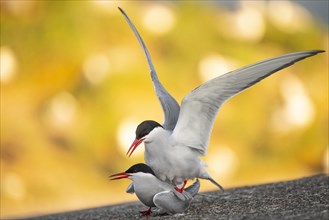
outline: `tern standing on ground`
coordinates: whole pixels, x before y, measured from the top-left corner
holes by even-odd
[[[116,180],[126,178],[130,178],[133,182],[127,188],[126,193],[135,193],[141,202],[145,205],[149,207],[149,209],[145,211],[139,211],[143,216],[147,216],[151,214],[151,208],[155,207],[159,208],[161,212],[172,214],[184,212],[189,206],[194,196],[199,192],[200,184],[198,180],[195,181],[194,184],[185,189],[182,193],[178,193],[175,189],[173,185],[158,179],[151,168],[145,164],[140,163],[132,166],[124,172],[112,175],[110,180]]]

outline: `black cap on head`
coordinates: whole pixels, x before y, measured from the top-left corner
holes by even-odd
[[[155,176],[155,174],[151,168],[147,165],[143,163],[140,163],[136,164],[132,166],[127,170],[126,169],[125,173],[136,173],[138,172],[149,173]]]
[[[138,140],[149,134],[154,128],[159,127],[163,127],[158,122],[151,120],[147,120],[145,121],[144,121],[140,124],[138,126],[136,130],[136,139]]]

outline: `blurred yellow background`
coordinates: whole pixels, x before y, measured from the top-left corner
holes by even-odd
[[[128,158],[125,154],[133,140],[136,126],[143,120],[152,119],[159,122],[163,120],[162,111],[153,89],[146,60],[137,41],[117,7],[122,7],[134,22],[148,46],[160,79],[169,92],[180,102],[187,93],[202,83],[221,74],[258,61],[291,52],[312,49],[328,49],[328,24],[316,18],[299,3],[287,1],[243,1],[232,7],[226,7],[223,3],[194,1],[181,2],[77,1],[1,1],[1,214],[1,218],[28,216],[105,205],[138,199],[133,195],[124,193],[129,180],[109,181],[107,176],[125,170],[132,165],[143,160],[143,147],[138,148],[132,157]],[[272,76],[226,103],[219,113],[214,126],[208,154],[203,160],[209,164],[208,172],[225,188],[290,179],[327,172],[328,164],[328,52],[302,61]],[[202,181],[202,191],[216,189],[209,181]],[[320,1],[309,1],[316,5]]]

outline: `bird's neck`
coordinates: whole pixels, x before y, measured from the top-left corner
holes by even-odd
[[[170,132],[166,130],[165,131],[162,127],[158,127],[154,129],[153,129],[148,136],[144,141],[145,146],[145,150],[146,154],[153,155],[158,154],[164,151],[168,148],[170,139]]]

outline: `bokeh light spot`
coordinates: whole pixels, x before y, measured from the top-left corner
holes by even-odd
[[[226,15],[225,20],[227,26],[231,26],[222,33],[228,35],[228,37],[232,37],[236,39],[246,41],[253,42],[257,42],[261,40],[264,36],[266,28],[265,20],[261,10],[260,10],[254,5],[247,5],[243,4],[236,12],[233,12]]]
[[[207,155],[207,163],[209,166],[210,171],[211,169],[211,174],[214,174],[213,177],[218,178],[229,180],[228,179],[233,176],[238,167],[239,163],[238,158],[235,153],[230,147],[224,146],[213,146],[211,147],[216,149],[210,153],[212,154]]]
[[[100,83],[106,78],[109,73],[111,65],[107,56],[103,54],[95,54],[97,55],[92,55],[86,58],[86,59],[83,65],[83,71],[84,75],[88,82],[94,85],[96,85]]]
[[[307,125],[313,121],[315,114],[314,106],[306,92],[302,83],[296,76],[292,75],[287,75],[282,82],[280,88],[280,92],[282,96],[283,100],[283,105],[276,110],[273,115],[272,120],[273,124],[273,128],[277,131],[285,132],[289,131],[294,128],[298,127],[302,127]]]
[[[0,79],[1,83],[7,83],[11,82],[14,78],[16,73],[17,63],[13,50],[6,46],[2,46],[0,49]]]
[[[269,1],[268,4],[268,15],[270,20],[275,26],[281,30],[289,33],[293,33],[297,31],[301,31],[305,29],[310,25],[311,15],[309,12],[302,7],[292,1]]]
[[[90,1],[93,5],[96,8],[100,11],[104,12],[105,13],[114,14],[118,12],[118,7],[123,7],[124,3],[125,2],[119,1],[101,0],[90,0]]]
[[[59,93],[52,98],[50,102],[49,108],[47,114],[48,112],[46,119],[48,123],[52,126],[57,127],[64,127],[71,124],[73,122],[77,112],[77,102],[76,98],[70,93],[65,91],[60,93]]]
[[[4,175],[2,180],[4,192],[12,198],[12,199],[19,200],[23,199],[26,193],[25,185],[21,177],[15,173],[12,172],[5,175]]]
[[[169,7],[162,5],[154,5],[147,8],[143,17],[143,24],[145,28],[149,31],[154,34],[161,35],[166,33],[170,31],[174,25],[175,21],[175,17],[172,11]]]
[[[209,81],[210,80],[216,77],[224,74],[230,71],[235,69],[236,65],[237,66],[235,61],[231,59],[227,58],[215,53],[206,56],[200,60],[199,65],[198,64],[199,73],[203,82]]]
[[[137,127],[140,122],[138,120],[134,119],[127,117],[129,118],[126,118],[119,124],[116,136],[119,144],[119,148],[120,152],[125,156],[129,148],[135,139],[135,131]],[[144,147],[142,143],[136,150],[135,150],[133,155],[138,156],[140,156],[144,154]]]

